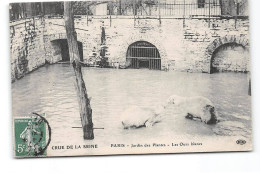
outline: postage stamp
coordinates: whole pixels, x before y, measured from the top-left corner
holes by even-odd
[[[16,157],[37,156],[46,156],[47,141],[46,132],[47,125],[46,121],[42,116],[33,114],[35,115],[23,117],[18,117],[14,119],[15,140],[15,155]]]

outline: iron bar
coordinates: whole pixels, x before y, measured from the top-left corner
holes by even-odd
[[[116,6],[119,6],[116,13],[112,12],[111,7],[108,14],[112,16],[113,15],[117,15],[134,16],[134,18],[140,14],[140,10],[145,11],[143,12],[153,9],[158,9],[159,14],[155,14],[150,12],[146,14],[148,16],[159,15],[160,22],[162,16],[170,16],[179,15],[186,18],[186,16],[199,16],[207,18],[211,18],[213,16],[221,16],[221,6],[220,1],[197,1],[189,2],[185,1],[181,2],[173,0],[163,3],[158,1],[158,3],[145,6],[138,6],[136,0],[134,1],[132,6],[128,6],[122,7],[120,0],[118,2]],[[238,15],[245,15],[248,4],[247,0],[242,0],[239,4],[238,11]],[[53,17],[57,16],[62,17],[59,11],[55,12],[54,11],[54,15],[46,14],[45,7],[44,2],[42,7],[44,15]],[[20,15],[11,20],[17,20],[26,19],[26,15]],[[91,15],[90,11],[87,6],[83,15],[87,16]],[[38,15],[37,16],[38,12],[28,17],[30,18],[35,17],[43,17]],[[75,15],[82,15],[80,12],[75,11]],[[22,8],[21,14],[25,14],[25,9]],[[11,16],[14,16],[14,12],[11,10]]]
[[[209,19],[208,23],[210,29],[210,25],[211,13],[211,0],[209,0],[209,18],[208,21]]]
[[[161,63],[159,52],[156,47],[149,43],[148,42],[140,41],[141,42],[137,42],[129,46],[127,53],[127,57],[126,59],[131,61],[131,63],[130,67],[135,69],[139,69],[141,64],[141,67],[146,67],[150,69],[160,70],[161,69],[160,65]]]

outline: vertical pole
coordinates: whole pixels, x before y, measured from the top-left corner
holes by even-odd
[[[251,96],[251,78],[249,78],[249,82],[248,95]]]
[[[159,23],[161,26],[161,12],[160,1],[158,1],[158,5],[159,17]]]
[[[183,3],[184,7],[183,10],[184,8],[183,21],[183,28],[185,28],[185,18],[186,8],[185,10],[186,6],[185,8],[186,5],[185,0],[184,1],[184,5]]]
[[[143,16],[143,11],[144,9],[143,9],[143,5],[141,4],[141,7],[140,10],[141,10],[141,16]],[[138,6],[138,10],[139,10],[139,6]],[[138,2],[138,5],[139,5],[139,2]],[[139,12],[137,11],[137,13]],[[146,12],[146,11],[145,12]],[[146,13],[147,14],[147,13]]]
[[[135,11],[136,0],[134,0],[133,3],[133,12],[134,14],[133,14],[135,18]]]
[[[87,14],[87,27],[88,25],[88,19],[89,11],[89,7],[88,5],[86,10]]]
[[[35,17],[33,16],[32,20],[33,18],[33,26],[35,30]]]
[[[87,94],[85,85],[82,74],[80,61],[80,57],[77,40],[77,34],[75,30],[74,23],[74,19],[73,6],[72,2],[66,1],[64,3],[64,15],[65,25],[68,43],[69,49],[70,62],[72,63],[75,75],[77,93],[80,112],[81,121],[83,130],[84,139],[86,140],[90,140],[94,139],[93,127],[92,118],[92,110],[90,105],[90,101]]]
[[[118,13],[119,11],[118,15],[121,15],[122,14],[122,10],[121,7],[122,9],[121,4],[121,0],[119,0],[119,6]]]
[[[211,0],[209,0],[209,13],[208,26],[210,29],[210,25],[211,11]]]
[[[236,12],[235,23],[235,30],[237,27],[237,21],[239,13],[239,5],[241,5],[237,2]]]
[[[111,18],[111,14],[110,14],[110,27],[112,26],[112,18]],[[110,12],[111,13],[111,12]]]
[[[41,6],[40,12],[41,10],[41,14],[40,15],[44,16],[44,3],[43,2],[39,3],[41,4],[40,8]]]
[[[150,4],[148,5],[149,9],[149,16],[151,16],[152,9],[151,11],[151,5]]]
[[[152,53],[151,57],[155,57],[156,59],[156,50],[152,48],[153,53]]]
[[[136,7],[135,8],[136,4],[136,0],[134,0],[133,8],[134,18],[134,27],[136,22],[135,16],[136,10],[135,11]]]
[[[112,17],[111,19],[112,11],[111,6],[112,5],[108,4],[109,9],[108,7],[109,11],[110,19],[110,28],[112,25]]]

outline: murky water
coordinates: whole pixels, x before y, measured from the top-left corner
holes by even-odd
[[[210,74],[154,71],[144,69],[136,70],[121,70],[111,69],[83,68],[83,73],[89,96],[92,97],[91,103],[93,111],[93,122],[95,127],[106,128],[103,130],[95,130],[95,141],[109,142],[109,140],[132,140],[140,138],[145,139],[168,138],[177,138],[211,137],[234,136],[238,135],[249,139],[251,132],[251,98],[247,95],[248,89],[247,74],[233,73]],[[13,111],[13,115],[17,116],[26,115],[32,112],[45,113],[52,128],[52,139],[55,144],[63,143],[64,137],[71,142],[84,141],[82,137],[82,130],[71,128],[81,126],[79,114],[78,105],[74,83],[74,74],[72,68],[68,65],[52,65],[38,69],[12,84]],[[120,114],[130,106],[136,105],[153,109],[157,106],[161,104],[172,94],[183,96],[203,96],[209,99],[214,103],[222,121],[216,125],[210,126],[199,122],[186,119],[178,113],[175,107],[171,107],[163,112],[164,119],[152,128],[143,128],[136,130],[123,130],[120,119]]]

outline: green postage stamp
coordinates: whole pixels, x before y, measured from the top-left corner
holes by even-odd
[[[46,156],[47,141],[46,140],[46,123],[43,117],[34,115],[30,116],[24,117],[18,117],[14,119],[14,126],[15,152],[15,156],[18,157],[23,157]]]

